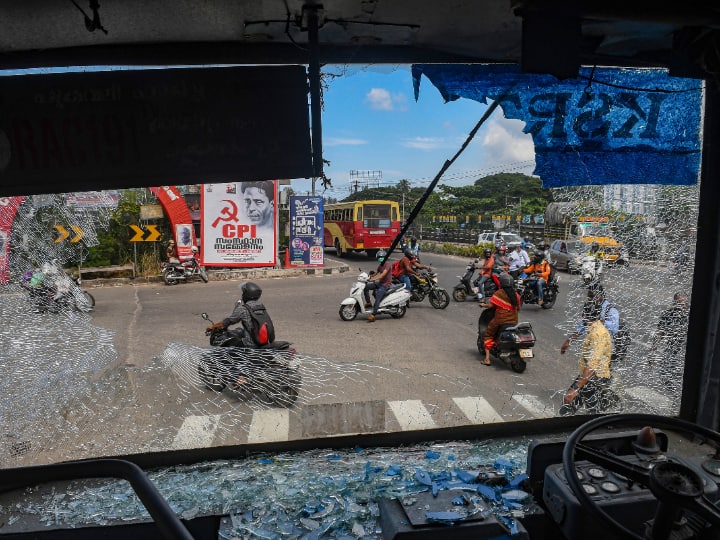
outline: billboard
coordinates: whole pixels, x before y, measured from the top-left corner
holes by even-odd
[[[276,210],[277,180],[263,181],[231,182],[203,185],[201,197],[202,262],[205,266],[244,267],[275,266],[277,250],[276,243]]]
[[[291,266],[323,266],[324,262],[323,255],[323,231],[324,227],[323,198],[319,196],[301,196],[291,195],[290,200],[290,250],[289,257]]]

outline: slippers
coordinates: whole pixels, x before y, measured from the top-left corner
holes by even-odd
[[[481,364],[484,365],[489,366],[493,364],[490,362],[481,361]]]

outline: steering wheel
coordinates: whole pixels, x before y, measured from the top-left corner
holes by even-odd
[[[565,478],[583,510],[603,522],[614,531],[634,540],[648,540],[632,531],[611,517],[585,492],[576,473],[576,458],[587,460],[647,487],[659,502],[649,538],[656,540],[665,540],[670,537],[673,521],[682,509],[690,510],[713,525],[720,527],[720,510],[704,495],[703,478],[683,461],[667,453],[666,460],[657,462],[649,469],[630,462],[605,450],[584,444],[583,440],[590,432],[605,426],[630,423],[682,431],[713,442],[716,449],[720,447],[720,433],[681,419],[645,414],[618,414],[596,418],[582,425],[571,434],[563,448],[563,467]]]

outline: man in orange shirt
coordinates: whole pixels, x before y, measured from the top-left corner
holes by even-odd
[[[523,272],[528,275],[528,279],[535,282],[537,288],[538,300],[538,305],[543,305],[543,286],[549,282],[551,272],[551,268],[545,259],[543,251],[536,251],[533,256],[533,262],[528,267],[524,268]]]

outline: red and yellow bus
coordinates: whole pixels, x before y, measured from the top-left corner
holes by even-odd
[[[329,247],[334,247],[338,256],[343,258],[350,251],[365,251],[369,257],[374,257],[379,249],[388,249],[401,229],[399,206],[397,202],[384,200],[366,200],[325,205],[324,213],[324,246]]]

